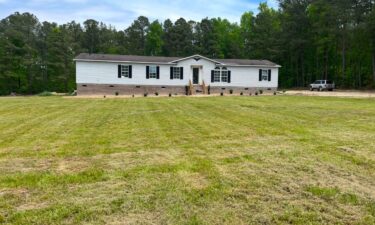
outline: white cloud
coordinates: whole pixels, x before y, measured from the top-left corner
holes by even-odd
[[[267,2],[269,6],[275,9],[277,9],[279,6],[279,2],[276,0],[268,0],[268,2]]]

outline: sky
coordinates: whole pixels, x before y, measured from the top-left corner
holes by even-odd
[[[45,21],[54,22],[61,24],[74,20],[81,23],[87,19],[94,19],[98,21],[113,25],[116,29],[121,30],[127,28],[137,17],[142,15],[148,17],[151,21],[158,20],[161,22],[168,18],[174,21],[181,17],[187,20],[192,20],[199,21],[203,18],[209,18],[218,17],[225,18],[232,22],[239,22],[242,14],[247,11],[252,11],[256,13],[260,2],[267,2],[270,7],[277,8],[277,0],[186,0],[188,1],[178,0],[169,1],[165,0],[0,0],[0,18],[2,19],[15,12],[30,12],[37,16],[41,22]]]

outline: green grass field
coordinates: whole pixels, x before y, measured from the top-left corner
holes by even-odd
[[[285,96],[239,97],[180,98],[92,99],[80,99],[56,97],[0,98],[0,224],[216,224],[375,224],[375,99],[355,99]]]

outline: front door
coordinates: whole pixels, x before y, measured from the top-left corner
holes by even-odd
[[[193,84],[199,84],[199,68],[193,68]]]

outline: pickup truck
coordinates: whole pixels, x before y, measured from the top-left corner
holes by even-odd
[[[316,90],[321,91],[325,90],[332,91],[335,89],[335,83],[329,80],[318,80],[311,84],[310,85],[310,91],[312,91]]]

